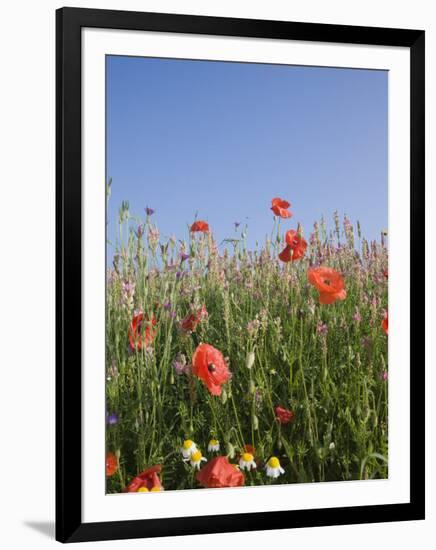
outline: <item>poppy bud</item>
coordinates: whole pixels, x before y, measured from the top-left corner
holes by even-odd
[[[227,393],[224,387],[222,391],[221,398],[222,404],[225,404],[227,400]]]
[[[258,417],[257,416],[253,414],[252,418],[253,428],[254,430],[258,430],[259,426],[259,425]]]
[[[246,360],[246,367],[247,369],[251,369],[253,367],[255,360],[255,355],[253,351],[252,351],[248,353]]]
[[[234,458],[235,454],[235,448],[229,441],[226,446],[227,448],[227,455],[232,459]]]
[[[255,384],[253,380],[250,380],[249,385],[249,392],[250,394],[254,394],[256,392],[256,388]]]

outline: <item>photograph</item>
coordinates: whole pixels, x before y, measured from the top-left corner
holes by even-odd
[[[388,286],[389,276],[388,207],[388,70],[106,55],[106,182],[106,313],[105,342],[106,494],[111,494],[388,479]]]

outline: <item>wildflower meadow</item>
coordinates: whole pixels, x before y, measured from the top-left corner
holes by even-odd
[[[133,215],[126,201],[120,206],[117,242],[108,244],[114,248],[113,264],[107,271],[106,351],[107,439],[106,472],[108,493],[133,492],[374,479],[388,476],[388,371],[387,348],[388,320],[388,251],[383,232],[379,241],[366,241],[358,224],[334,214],[331,232],[323,220],[315,224],[308,235],[293,221],[289,201],[277,197],[265,206],[265,218],[272,227],[263,244],[250,251],[246,243],[249,227],[238,223],[228,230],[232,236],[220,244],[215,241],[213,229],[204,218],[189,221],[189,240],[161,239],[158,227],[159,211],[146,207],[141,218]]]

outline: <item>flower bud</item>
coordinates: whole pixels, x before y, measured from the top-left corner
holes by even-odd
[[[255,355],[253,351],[252,351],[247,354],[246,363],[246,367],[247,369],[251,369],[253,367],[255,360]]]
[[[222,404],[225,404],[227,400],[227,393],[225,388],[222,389],[221,400]]]
[[[229,457],[229,458],[233,459],[235,455],[235,447],[231,444],[233,443],[228,442],[226,446],[227,448],[227,454]]]

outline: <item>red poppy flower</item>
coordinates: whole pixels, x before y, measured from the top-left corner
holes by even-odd
[[[209,232],[209,226],[207,222],[200,220],[194,222],[191,226],[190,231],[193,232],[201,232],[205,233]]]
[[[280,217],[283,218],[290,218],[293,214],[287,210],[291,205],[287,201],[277,197],[272,199],[272,204],[271,209],[274,213],[275,215]]]
[[[388,279],[388,270],[384,270],[383,272],[383,276],[387,279]]]
[[[106,476],[109,477],[115,474],[118,468],[118,462],[117,458],[115,454],[111,452],[108,452],[106,456]]]
[[[196,314],[195,313],[191,313],[186,316],[182,320],[180,324],[181,328],[186,332],[194,332],[196,328],[196,327],[199,323],[199,321]]]
[[[384,314],[383,321],[382,319],[381,326],[383,330],[384,330],[387,335],[388,333],[388,314],[387,310]]]
[[[340,273],[331,268],[325,267],[314,267],[308,269],[307,274],[309,283],[315,286],[319,292],[319,303],[324,304],[331,304],[338,300],[344,300],[347,295],[344,284],[344,281]]]
[[[208,317],[208,313],[204,304],[200,309],[193,313],[189,314],[181,321],[180,325],[183,331],[188,332],[194,332],[197,326],[202,320],[206,320]]]
[[[276,418],[280,424],[287,424],[293,421],[295,417],[295,413],[292,411],[280,406],[276,406],[274,410],[275,412]]]
[[[285,236],[286,246],[284,250],[279,254],[279,258],[284,262],[295,261],[301,259],[305,254],[307,247],[307,243],[303,237],[295,230],[288,230]]]
[[[159,478],[158,474],[161,470],[161,465],[157,465],[148,468],[134,478],[124,490],[124,492],[137,492],[141,489],[147,489],[148,491],[155,490],[153,491],[163,490],[163,487]]]
[[[150,345],[156,336],[156,331],[155,327],[157,323],[156,319],[153,316],[151,320],[146,319],[143,313],[135,315],[130,325],[128,335],[131,348],[139,350]]]
[[[230,379],[230,372],[221,352],[209,344],[200,344],[195,351],[192,360],[192,370],[193,374],[202,380],[209,390],[212,395],[220,396],[222,390],[221,386]]]
[[[218,456],[209,462],[197,473],[196,478],[199,483],[204,487],[209,488],[217,488],[243,486],[245,482],[245,475],[234,465],[229,463],[228,458],[224,456]]]

